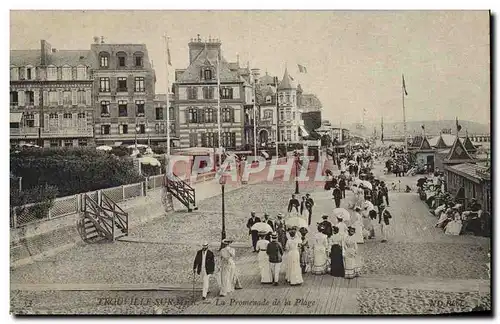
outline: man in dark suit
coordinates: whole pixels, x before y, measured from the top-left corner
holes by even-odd
[[[273,281],[273,286],[277,286],[279,282],[279,277],[280,269],[282,261],[282,256],[284,252],[283,248],[279,242],[277,242],[277,234],[272,232],[271,238],[271,242],[267,245],[266,252],[268,254]]]
[[[331,222],[328,221],[328,215],[323,215],[322,217],[323,221],[318,224],[324,228],[324,229],[323,233],[328,236],[329,239],[332,236],[333,232],[333,230]]]
[[[345,194],[347,185],[346,182],[346,178],[344,174],[343,174],[338,178],[340,178],[339,183],[339,187],[341,191],[342,195],[342,198],[345,198]]]
[[[249,230],[249,235],[251,235],[252,241],[252,245],[255,253],[256,251],[257,253],[256,246],[258,239],[258,231],[256,230],[251,230],[251,227],[256,223],[261,222],[260,218],[258,217],[256,217],[256,215],[254,211],[251,212],[251,216],[248,220],[247,225],[246,225]]]
[[[338,185],[337,185],[333,191],[332,193],[333,195],[333,200],[334,198],[336,208],[339,208],[342,196],[342,192]]]
[[[269,214],[265,213],[264,214],[264,220],[263,222],[267,223],[271,228],[273,233],[275,231],[274,226],[274,222],[269,219]],[[271,236],[271,232],[267,234],[265,238],[266,240],[270,241]]]
[[[294,194],[292,194],[292,196],[290,200],[289,199],[288,208],[288,212],[290,213],[294,207],[296,209],[297,213],[299,213],[299,209],[300,205],[299,201],[297,200]]]
[[[314,201],[310,196],[310,194],[306,194],[305,207],[308,212],[308,225],[312,224],[311,223],[312,215],[312,209],[314,205]]]
[[[198,250],[194,261],[193,268],[193,273],[195,272],[202,277],[203,282],[202,299],[206,299],[208,293],[210,276],[214,273],[215,265],[214,256],[213,252],[208,249],[208,243],[204,243],[201,250]]]

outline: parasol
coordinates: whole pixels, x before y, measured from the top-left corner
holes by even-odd
[[[39,146],[34,144],[28,143],[24,143],[26,144],[20,144],[19,147],[27,147],[38,148],[42,148]]]
[[[104,145],[96,147],[96,150],[108,151],[112,150],[112,147]]]
[[[362,182],[363,186],[364,186],[370,190],[371,190],[373,189],[372,184],[368,181],[364,181]]]
[[[260,232],[264,233],[268,233],[273,231],[270,225],[265,222],[259,222],[255,224],[251,227],[251,230]]]
[[[346,209],[342,208],[335,208],[333,211],[333,216],[337,218],[342,218],[344,221],[349,220],[350,220],[350,214]]]
[[[355,164],[357,163],[353,160],[350,160],[349,163],[351,164]]]
[[[143,157],[139,158],[139,162],[141,162],[141,164],[148,164],[152,166],[161,166],[161,163],[155,158],[148,156]]]
[[[132,149],[136,147],[139,148],[148,148],[149,146],[145,144],[135,144],[127,146],[127,148]]]
[[[357,179],[354,180],[353,183],[359,186],[359,185],[363,183],[363,181],[357,178]]]
[[[305,227],[306,229],[308,226],[307,222],[304,218],[296,216],[294,217],[293,217],[286,219],[285,223],[286,223],[287,228],[290,228],[295,226],[299,228]]]

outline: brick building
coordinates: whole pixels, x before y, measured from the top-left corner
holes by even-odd
[[[165,127],[166,108],[162,107],[160,114],[158,109],[158,101],[155,105],[155,87],[156,77],[150,61],[146,44],[108,44],[96,37],[91,47],[93,68],[93,78],[94,82],[93,93],[94,97],[95,139],[97,145],[133,144],[136,140],[141,143],[151,142],[151,145],[158,145],[166,142],[166,133],[161,131],[161,126]]]
[[[217,70],[217,61],[219,56],[221,127],[221,146],[228,149],[241,148],[244,144],[243,138],[244,134],[243,122],[244,106],[252,103],[252,92],[250,80],[250,72],[248,68],[241,68],[238,63],[229,63],[222,55],[220,40],[214,39],[202,40],[199,35],[189,42],[189,66],[185,69],[176,69],[175,73],[174,92],[174,108],[178,117],[178,133],[181,147],[219,147],[218,143]]]
[[[72,146],[86,146],[93,144],[92,73],[91,75],[92,56],[89,50],[58,50],[54,48],[45,40],[41,40],[40,49],[17,50],[10,50],[10,138],[11,144],[36,144],[43,147]]]

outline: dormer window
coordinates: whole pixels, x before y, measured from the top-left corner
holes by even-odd
[[[49,81],[56,80],[57,80],[57,68],[54,66],[51,66],[47,67],[47,78]]]
[[[141,52],[138,52],[134,53],[134,63],[136,67],[142,67],[143,65],[143,53]]]
[[[64,66],[63,68],[62,66],[62,79],[65,80],[71,80],[72,78],[72,68],[68,66]],[[28,76],[28,73],[27,74]]]
[[[271,96],[266,96],[265,100],[267,104],[268,103],[272,103],[272,99]]]
[[[34,76],[33,69],[31,66],[27,66],[29,67],[26,67],[26,79],[28,80],[32,80]]]
[[[99,54],[99,59],[100,67],[103,68],[108,68],[109,66],[109,54],[105,52]]]
[[[118,67],[126,67],[126,53],[122,52],[118,52],[120,53],[117,53],[118,65]]]
[[[212,70],[208,68],[205,68],[203,72],[204,80],[212,80]]]

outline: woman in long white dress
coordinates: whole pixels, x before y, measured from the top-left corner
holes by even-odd
[[[460,235],[460,234],[462,227],[462,221],[458,213],[457,213],[453,216],[453,220],[449,221],[445,228],[445,234],[450,235]]]
[[[286,263],[286,281],[292,285],[299,285],[303,283],[302,272],[300,261],[300,256],[299,247],[301,243],[301,239],[296,233],[296,227],[289,232],[290,238],[287,242],[285,248],[287,252]]]
[[[312,241],[313,251],[313,265],[311,271],[312,274],[321,275],[326,273],[327,269],[327,259],[328,241],[328,237],[323,233],[324,229],[323,225],[318,225],[318,232],[314,236]]]
[[[344,257],[345,279],[351,279],[357,277],[360,273],[360,263],[358,257],[358,248],[356,240],[354,236],[356,230],[352,227],[349,227],[349,235],[343,240],[344,246]]]
[[[234,260],[235,254],[235,250],[228,245],[233,241],[226,239],[222,240],[222,248],[220,251],[220,296],[223,297],[232,292],[236,289],[241,289],[240,282],[237,273],[236,265]]]
[[[265,234],[259,232],[259,239],[256,245],[256,249],[258,252],[258,260],[261,277],[261,284],[270,284],[273,282],[272,277],[269,260],[269,256],[267,254],[267,248],[269,241],[265,239]]]
[[[356,208],[351,219],[351,226],[355,228],[356,231],[354,235],[355,239],[358,244],[364,244],[363,233],[363,226],[361,218],[361,214],[359,212],[359,208]]]

